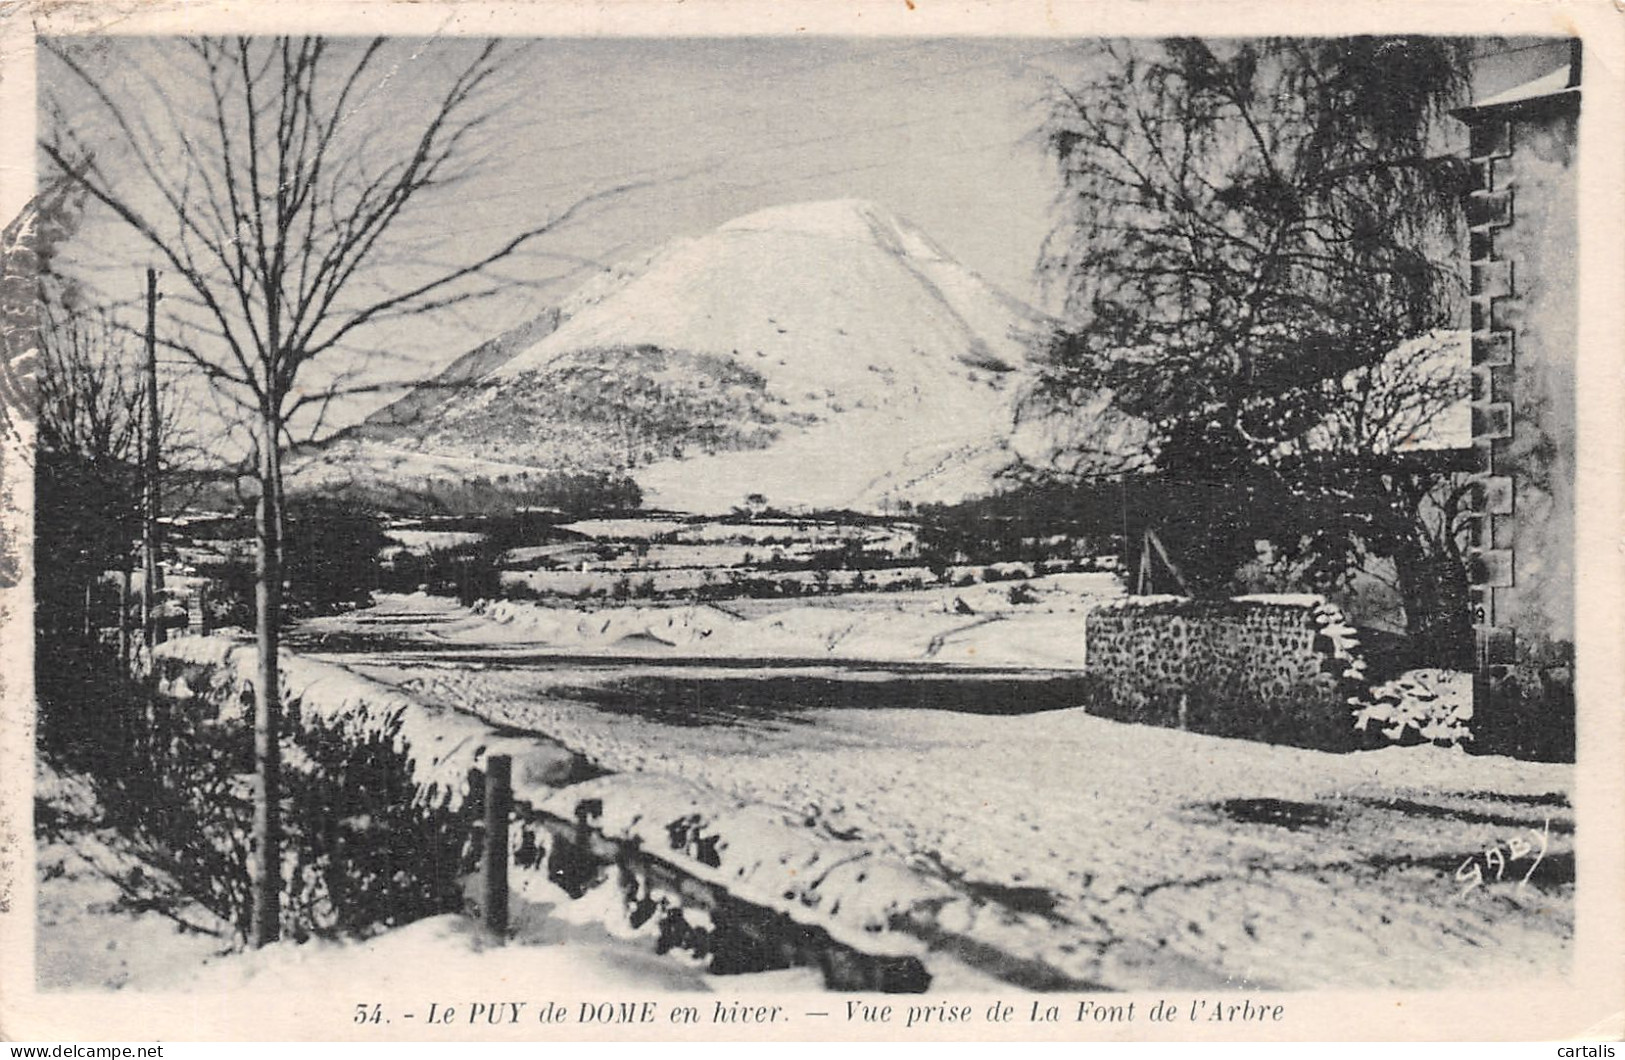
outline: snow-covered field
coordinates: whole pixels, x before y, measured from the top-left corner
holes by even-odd
[[[918,525],[903,521],[674,519],[651,516],[581,520],[557,528],[571,540],[521,544],[503,553],[499,581],[503,595],[548,601],[551,606],[568,606],[564,601],[726,601],[728,607],[758,612],[761,601],[808,601],[838,595],[844,609],[865,593],[897,594],[890,610],[914,611],[956,610],[962,614],[1007,610],[1006,604],[1023,604],[1029,612],[1052,611],[1060,598],[1070,602],[1122,594],[1122,579],[1101,569],[1116,557],[1079,558],[1080,542],[1063,537],[1030,545],[1048,557],[1041,560],[949,564],[935,551],[929,563],[923,557]],[[500,613],[502,623],[516,622],[524,608]],[[983,583],[1015,583],[996,588],[984,590]],[[945,598],[934,590],[941,587],[956,589]],[[1076,570],[1085,564],[1097,568],[1089,574]]]
[[[1074,670],[1082,668],[1086,612],[1094,603],[1122,596],[1121,584],[1109,573],[1048,575],[1024,581],[910,591],[849,592],[822,598],[731,600],[719,605],[568,607],[517,601],[483,601],[470,611],[431,596],[391,597],[369,618],[410,613],[436,617],[436,642],[471,646],[511,645],[596,656],[814,660],[944,664]],[[312,622],[307,629],[315,636],[341,634],[356,628],[354,619],[342,618]],[[870,585],[885,586],[884,571],[871,573]],[[662,572],[668,579],[686,572]]]
[[[647,568],[630,564],[608,565],[589,570],[558,570],[502,571],[500,580],[505,588],[518,587],[538,596],[586,596],[635,595],[640,592],[666,595],[690,593],[713,588],[722,591],[748,577],[760,578],[782,586],[793,583],[804,593],[865,586],[882,587],[923,585],[935,579],[931,571],[923,567],[900,567],[866,570],[760,572],[702,566]]]
[[[390,527],[383,532],[386,538],[410,552],[421,554],[437,549],[446,549],[477,544],[484,540],[484,535],[476,532]]]
[[[692,814],[725,849],[723,874],[774,898],[791,892],[833,931],[889,925],[922,956],[939,989],[990,990],[1000,983],[1131,989],[1210,986],[1415,988],[1562,977],[1573,947],[1574,845],[1571,766],[1524,763],[1422,746],[1340,755],[1123,724],[1088,714],[1083,640],[1091,606],[1121,593],[1110,574],[1067,574],[954,588],[660,607],[554,608],[505,600],[466,608],[432,595],[384,596],[364,612],[309,620],[294,631],[286,682],[308,711],[343,711],[358,703],[413,705],[402,729],[434,784],[457,789],[477,754],[511,752],[524,764],[529,803],[569,820],[585,799],[636,844],[659,850],[668,823]],[[83,785],[42,773],[40,970],[42,985],[222,989],[251,982],[278,989],[420,966],[425,959],[453,974],[564,974],[577,983],[704,989],[709,979],[691,958],[654,958],[652,921],[632,932],[614,887],[572,902],[539,872],[515,880],[534,910],[518,947],[496,949],[466,921],[444,917],[361,944],[283,945],[253,956],[222,956],[230,934],[105,831]],[[182,639],[169,647],[194,663],[242,664],[229,639]],[[818,975],[806,970],[729,979],[728,990],[815,989]],[[531,764],[569,751],[609,774],[582,782],[576,769],[536,773]],[[531,756],[524,733],[545,735],[552,750]],[[803,855],[823,868],[797,877]]]
[[[871,594],[882,600],[841,600],[858,606],[760,607],[758,617],[744,617],[716,606],[628,607],[597,611],[552,609],[524,603],[498,602],[480,605],[478,621],[453,623],[443,633],[449,640],[466,644],[497,643],[527,644],[585,654],[627,655],[644,658],[672,655],[724,659],[788,659],[1081,669],[1084,663],[1083,616],[1077,612],[1012,611],[959,614],[949,608],[915,610],[884,597],[921,594]]]
[[[1087,616],[1057,611],[1022,617],[945,615],[939,590],[936,612],[795,607],[747,618],[708,609],[614,609],[597,613],[473,612],[423,597],[391,597],[367,613],[309,623],[304,643],[325,656],[426,703],[456,707],[507,727],[544,733],[617,774],[649,776],[652,790],[673,779],[787,811],[814,832],[858,841],[981,904],[943,908],[997,910],[942,926],[1020,960],[1037,961],[1072,980],[1123,988],[1207,985],[1425,987],[1565,975],[1573,935],[1572,767],[1478,757],[1426,747],[1338,755],[1120,724],[1084,713],[1068,677],[1044,670],[1043,623],[1075,624]],[[918,652],[942,632],[935,622],[1007,630],[1002,673],[939,665],[968,657]],[[840,622],[844,633],[821,656],[803,651]],[[763,657],[774,620],[783,632],[781,663]],[[345,634],[365,634],[365,651],[343,651]],[[1504,851],[1499,879],[1484,857],[1494,847]]]

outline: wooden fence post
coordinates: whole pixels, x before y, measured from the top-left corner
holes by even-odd
[[[508,927],[509,900],[508,887],[508,832],[512,801],[511,778],[511,757],[506,755],[492,755],[487,758],[485,792],[485,831],[482,910],[487,928],[500,940],[505,938]]]

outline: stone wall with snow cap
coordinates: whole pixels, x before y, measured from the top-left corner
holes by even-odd
[[[1358,741],[1349,704],[1351,691],[1366,680],[1357,636],[1340,609],[1320,596],[1283,594],[1204,600],[1173,596],[1131,597],[1098,605],[1089,616],[1087,631],[1088,670],[1101,681],[1101,691],[1090,711],[1108,717],[1211,734],[1334,750],[1354,748]]]

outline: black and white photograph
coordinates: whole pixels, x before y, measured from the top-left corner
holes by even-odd
[[[859,20],[706,23],[460,19],[458,5],[352,5],[356,18],[52,18],[7,28],[7,153],[3,293],[5,780],[0,896],[7,1038],[459,1040],[1449,1037],[1619,1039],[1620,721],[1619,290],[1595,296],[1598,233],[1618,234],[1618,158],[1620,26],[1531,16],[1428,25],[1200,23],[1001,16],[938,25],[901,0],[876,33]],[[1328,997],[1390,999],[1331,1019]],[[177,1005],[202,995],[255,998],[250,1007]]]

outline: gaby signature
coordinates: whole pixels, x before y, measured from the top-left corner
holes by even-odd
[[[1498,882],[1505,878],[1510,866],[1527,859],[1529,864],[1518,884],[1519,891],[1525,887],[1546,855],[1550,837],[1550,821],[1548,817],[1541,830],[1530,828],[1505,840],[1505,844],[1496,843],[1468,857],[1455,872],[1455,880],[1463,885],[1456,898],[1461,899],[1486,882]],[[1488,876],[1493,869],[1493,880]]]

